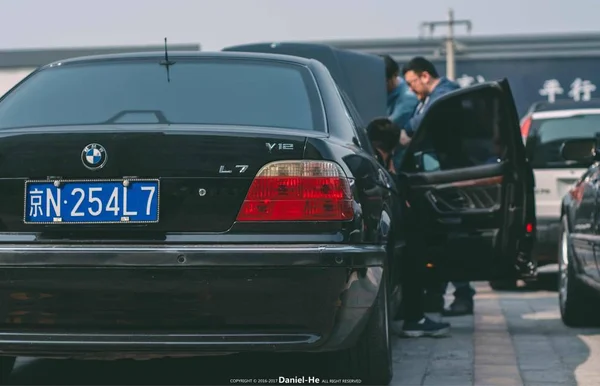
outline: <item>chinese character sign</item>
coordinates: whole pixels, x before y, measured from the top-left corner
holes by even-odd
[[[462,88],[471,87],[479,83],[508,79],[517,111],[520,116],[526,113],[532,104],[541,101],[556,102],[562,99],[578,102],[583,102],[596,99],[600,100],[600,74],[597,70],[600,66],[600,57],[575,57],[571,58],[515,58],[511,60],[465,58],[456,62],[456,83]],[[445,61],[441,60],[435,63],[440,74],[445,74]]]
[[[463,74],[462,76],[456,79],[456,83],[462,88],[468,87],[476,83],[481,83],[485,82],[485,78],[481,75],[478,75],[474,77],[466,74]]]
[[[456,79],[456,81],[462,89],[463,88],[468,87],[472,85],[474,83],[475,79],[474,77],[464,74],[462,76]]]
[[[570,84],[567,96],[576,101],[588,101],[592,99],[594,90],[596,92],[596,85],[589,80],[585,80],[581,78],[575,78]],[[560,82],[556,79],[549,79],[544,82],[542,87],[539,91],[539,95],[547,97],[548,102],[553,103],[556,101],[557,96],[564,94],[564,90],[562,87]]]
[[[596,90],[596,86],[588,80],[583,80],[580,78],[576,78],[571,84],[569,93],[568,94],[573,100],[578,101],[582,100],[583,101],[589,101],[592,97],[592,93]]]
[[[44,216],[42,205],[43,191],[36,188],[30,191],[30,211],[29,216],[31,217]]]
[[[57,217],[61,216],[60,204],[61,198],[61,194],[60,190],[57,190],[55,195],[50,189],[43,190],[36,188],[29,189],[29,218],[48,217],[48,216]]]
[[[557,95],[561,95],[564,91],[560,84],[560,82],[556,79],[550,79],[545,81],[542,87],[539,91],[540,96],[546,96],[549,103],[554,103]]]

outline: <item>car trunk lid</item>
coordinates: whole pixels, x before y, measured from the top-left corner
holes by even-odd
[[[162,127],[145,125],[141,126],[91,126],[3,131],[0,140],[0,232],[51,232],[96,235],[101,238],[102,231],[126,230],[152,232],[225,232],[232,226],[254,176],[267,163],[279,160],[302,159],[307,136],[327,136],[323,133],[300,131],[287,129],[233,128],[197,126]],[[159,179],[160,194],[157,198],[158,222],[142,224],[68,224],[64,223],[38,224],[24,224],[24,210],[31,214],[31,208],[25,201],[25,180],[65,180],[88,181],[114,180],[118,182],[135,179]],[[98,144],[105,150],[106,162],[102,168],[95,170],[86,169],[84,149],[91,144]],[[71,209],[78,195],[61,196],[64,207]],[[48,209],[47,196],[40,209]],[[105,194],[102,204],[106,209],[107,201]],[[87,192],[83,201],[90,200]]]

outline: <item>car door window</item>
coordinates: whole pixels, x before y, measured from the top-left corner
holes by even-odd
[[[439,161],[435,152],[436,151],[431,151],[429,152],[422,152],[418,155],[422,157],[422,170],[428,172],[437,171],[441,170]]]
[[[486,93],[487,89],[480,93],[472,93],[456,96],[442,105],[438,110],[441,114],[433,114],[430,118],[430,128],[425,135],[417,139],[413,150],[416,157],[420,160],[419,165],[422,172],[429,172],[450,170],[490,164],[497,164],[504,158],[506,149],[500,128],[504,125],[503,120],[507,119],[500,96],[489,95],[482,97],[481,93]]]

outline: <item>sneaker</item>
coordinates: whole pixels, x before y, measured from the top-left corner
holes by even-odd
[[[450,327],[450,323],[440,322],[436,322],[432,320],[425,316],[421,321],[417,322],[405,322],[402,328],[401,335],[407,337],[420,337],[424,336],[433,337],[440,337],[445,335],[449,333]]]

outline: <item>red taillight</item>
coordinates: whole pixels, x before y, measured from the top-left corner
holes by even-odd
[[[583,197],[584,188],[584,184],[583,183],[579,183],[573,187],[569,190],[569,193],[572,199],[576,201],[581,201]]]
[[[528,136],[531,124],[531,117],[527,117],[527,118],[523,120],[521,127],[521,133],[524,144],[525,143]]]
[[[352,195],[350,182],[339,165],[329,161],[278,161],[266,165],[258,172],[251,185],[237,217],[237,221],[345,221],[350,220],[354,217]]]

